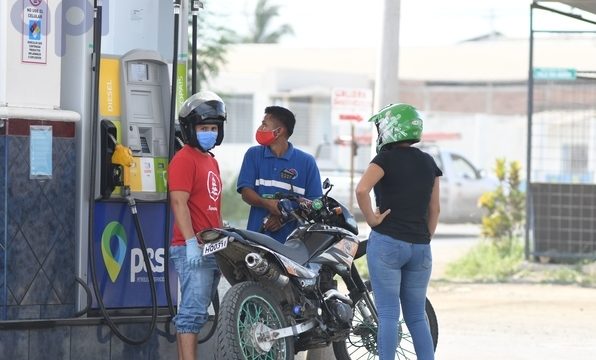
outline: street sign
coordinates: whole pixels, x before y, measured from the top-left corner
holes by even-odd
[[[576,69],[570,68],[559,68],[543,67],[538,68],[533,68],[533,78],[536,80],[576,80]]]
[[[357,122],[369,119],[372,115],[373,97],[372,90],[365,88],[333,88],[331,99],[332,120],[336,122],[345,121],[353,121]]]

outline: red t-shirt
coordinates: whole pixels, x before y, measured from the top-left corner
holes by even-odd
[[[185,145],[182,149],[177,152],[170,163],[168,169],[168,185],[169,191],[183,191],[189,193],[188,205],[194,232],[196,233],[206,228],[215,227],[221,227],[220,216],[222,186],[218,164],[214,157],[210,156],[204,156],[198,152],[195,148]],[[176,224],[174,224],[174,231],[172,241],[172,245],[176,246],[185,245],[185,240]]]

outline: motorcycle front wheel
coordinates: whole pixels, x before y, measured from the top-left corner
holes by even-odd
[[[363,296],[355,305],[351,331],[349,336],[345,341],[332,343],[336,360],[369,359],[378,359],[377,338],[378,325],[372,316],[369,315],[372,311]],[[413,360],[417,359],[410,333],[402,317],[400,317],[398,328],[398,346],[396,350],[395,359],[404,360]],[[426,299],[425,309],[427,321],[429,325],[434,347],[436,349],[438,342],[438,324],[435,312],[430,301]],[[371,289],[370,282],[366,281],[365,283],[370,292],[372,299],[373,294]]]
[[[242,282],[231,287],[225,295],[221,304],[217,328],[217,348],[216,359],[249,360],[288,360],[294,358],[294,344],[292,336],[272,341],[263,340],[258,334],[288,326],[280,307],[279,303],[274,296],[256,282]]]

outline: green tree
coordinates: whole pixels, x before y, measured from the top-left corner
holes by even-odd
[[[232,174],[224,174],[224,179],[233,179],[233,181],[229,181],[223,190],[224,190],[222,198],[222,210],[223,220],[232,226],[241,228],[245,228],[247,224],[247,221],[250,209],[249,205],[243,201],[241,195],[236,191],[237,175],[232,176]]]
[[[218,75],[220,69],[226,62],[226,57],[228,46],[233,42],[234,32],[225,26],[218,23],[216,19],[221,16],[210,10],[209,5],[212,1],[203,1],[205,7],[198,12],[197,27],[197,81],[196,88],[199,90],[207,85],[210,79]],[[188,31],[188,52],[189,56],[188,69],[188,78],[189,90],[191,85],[191,63],[190,56],[192,56],[192,16],[189,16]]]
[[[521,167],[519,162],[515,161],[507,163],[506,159],[496,159],[495,173],[499,183],[495,190],[483,194],[479,200],[479,206],[486,210],[486,214],[482,217],[481,234],[488,240],[480,242],[471,249],[466,255],[454,262],[449,264],[446,270],[446,275],[450,277],[486,281],[503,281],[518,273],[520,265],[523,259],[523,244],[519,241],[524,224],[525,206],[525,195],[520,189],[520,173]]]
[[[521,235],[524,226],[525,216],[525,195],[520,189],[521,180],[520,179],[521,167],[519,161],[514,161],[507,163],[506,159],[496,159],[495,174],[499,182],[497,188],[493,191],[483,194],[479,200],[479,205],[486,210],[486,214],[482,219],[481,231],[483,236],[492,239],[493,243],[501,247],[509,248],[512,241]]]
[[[276,29],[271,30],[273,20],[279,16],[280,5],[273,5],[269,4],[269,0],[258,0],[255,10],[253,19],[250,25],[249,31],[249,35],[240,38],[239,42],[244,43],[278,43],[283,36],[294,34],[293,28],[287,24],[283,24]]]

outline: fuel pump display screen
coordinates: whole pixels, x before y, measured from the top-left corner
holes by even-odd
[[[148,75],[148,64],[138,63],[131,63],[129,64],[130,68],[130,81],[137,81],[135,82],[147,81],[149,80]]]

